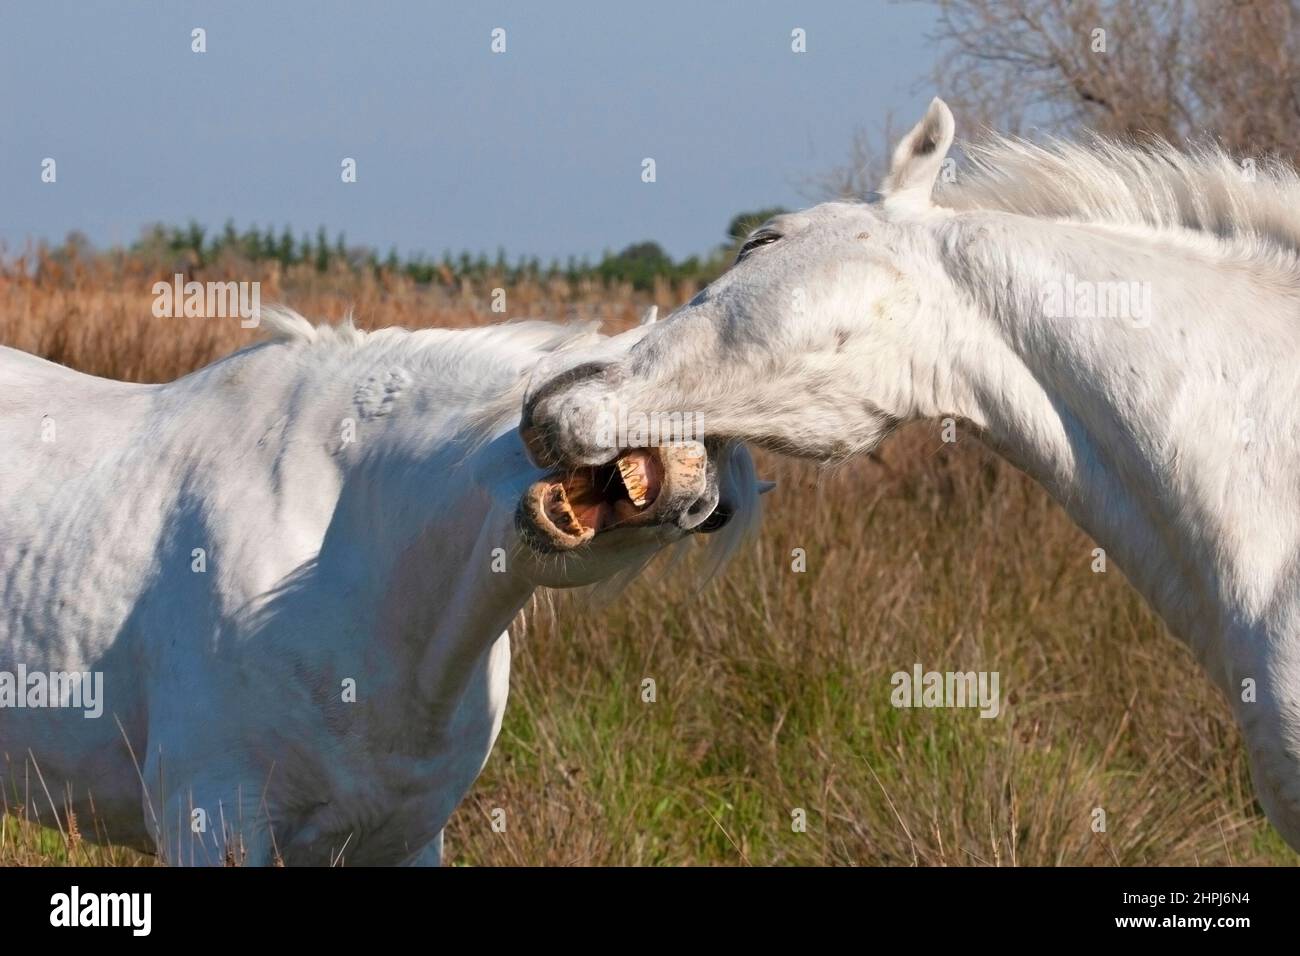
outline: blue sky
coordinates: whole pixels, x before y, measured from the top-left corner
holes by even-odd
[[[874,2],[478,2],[184,2],[6,0],[0,14],[0,239],[13,252],[31,238],[59,239],[75,228],[99,245],[132,242],[148,222],[292,226],[296,234],[345,231],[349,243],[438,255],[447,249],[564,259],[654,238],[676,257],[710,250],[736,212],[774,205],[808,205],[806,178],[845,161],[855,127],[876,134],[891,111],[903,130],[922,112],[932,92],[921,84],[934,59],[926,38],[934,13],[927,5]],[[807,31],[807,53],[791,53],[790,33],[796,26]],[[357,159],[357,183],[340,182],[342,158]],[[191,53],[192,28],[207,30],[207,53]],[[41,160],[57,161],[57,183],[41,183]],[[506,53],[490,52],[491,30],[506,29]],[[655,158],[657,182],[642,183],[641,162]]]

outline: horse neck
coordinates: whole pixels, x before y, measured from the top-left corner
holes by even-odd
[[[277,620],[288,623],[319,654],[321,634],[337,634],[342,658],[371,660],[366,672],[385,668],[407,682],[409,693],[397,699],[419,709],[432,702],[452,708],[483,657],[533,591],[508,555],[502,572],[492,549],[513,547],[513,511],[502,499],[507,493],[485,481],[510,469],[508,444],[477,439],[476,405],[456,396],[439,375],[422,374],[419,364],[396,355],[366,356],[364,346],[343,358],[323,356],[319,366],[306,366],[295,388],[313,396],[309,423],[300,423],[299,442],[324,447],[319,468],[337,469],[339,485],[318,554],[296,586],[289,587],[274,609]]]
[[[518,470],[508,446],[517,443],[511,434],[503,441],[489,443],[470,452],[455,446],[418,467],[397,467],[389,478],[379,483],[366,478],[359,508],[344,520],[366,526],[348,538],[364,537],[381,543],[366,571],[373,603],[374,639],[385,645],[393,659],[404,658],[416,679],[419,698],[454,702],[455,688],[465,681],[485,651],[507,627],[533,591],[532,584],[520,572],[512,508],[492,479]],[[381,536],[375,530],[381,520],[388,528]],[[400,513],[392,505],[396,500],[403,502]]]
[[[950,357],[954,412],[974,422],[995,448],[1039,481],[1097,542],[1177,634],[1192,645],[1218,680],[1227,666],[1220,644],[1225,631],[1264,626],[1275,583],[1300,536],[1287,517],[1286,546],[1267,553],[1249,546],[1252,530],[1277,536],[1276,516],[1242,511],[1255,491],[1281,494],[1294,514],[1295,492],[1256,472],[1235,443],[1241,418],[1225,407],[1225,382],[1238,382],[1267,355],[1293,355],[1297,339],[1289,327],[1266,320],[1282,304],[1264,299],[1247,269],[1215,261],[1193,243],[1160,245],[1134,231],[1058,224],[986,212],[955,217],[940,228],[942,269],[959,306],[949,305],[944,319],[960,333]],[[1045,314],[1044,293],[1057,291],[1050,283],[1134,282],[1150,314],[1093,318]],[[1207,302],[1233,301],[1237,317],[1207,314]],[[1256,309],[1261,319],[1252,330],[1241,326]]]

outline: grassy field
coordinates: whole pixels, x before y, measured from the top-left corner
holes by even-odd
[[[517,634],[511,696],[503,731],[483,776],[450,822],[445,849],[451,864],[748,864],[1037,865],[1294,864],[1298,860],[1266,823],[1252,795],[1242,747],[1223,701],[1117,572],[1093,573],[1092,544],[1035,485],[966,437],[944,444],[936,426],[918,424],[895,436],[877,456],[831,471],[761,456],[761,473],[780,484],[766,499],[761,531],[720,576],[701,585],[689,559],[651,572],[607,604],[586,592],[541,595]],[[0,276],[0,341],[99,375],[142,381],[167,381],[256,338],[233,320],[155,319],[150,315],[150,276],[127,260],[43,264],[35,277],[15,270]],[[263,273],[263,301],[282,300],[314,318],[338,319],[350,307],[363,327],[479,324],[504,318],[489,311],[489,288],[417,286],[406,280],[304,270]],[[557,282],[511,288],[508,317],[603,317],[613,329],[629,323],[651,300],[668,309],[694,290],[663,285],[649,295]],[[999,671],[1004,710],[995,720],[971,710],[893,708],[890,675],[918,663],[926,670]],[[84,842],[93,820],[55,830],[0,812],[0,864],[150,864],[149,858]],[[806,571],[792,570],[793,549],[806,553]],[[656,701],[641,699],[646,677],[656,683]],[[804,833],[792,826],[799,810],[807,817]],[[1106,831],[1093,830],[1101,808]]]

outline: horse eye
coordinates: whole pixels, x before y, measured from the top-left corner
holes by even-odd
[[[754,249],[761,246],[769,244],[776,241],[782,237],[779,233],[771,232],[762,232],[754,236],[744,243],[737,255],[738,260]]]

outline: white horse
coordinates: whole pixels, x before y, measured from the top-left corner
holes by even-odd
[[[869,203],[830,203],[774,218],[750,234],[732,268],[623,355],[557,387],[540,381],[525,405],[525,436],[536,461],[596,464],[612,457],[593,424],[612,410],[702,415],[709,434],[829,462],[869,450],[900,422],[923,418],[965,420],[997,450],[1040,482],[1121,568],[1226,694],[1245,739],[1259,801],[1290,845],[1300,850],[1300,179],[1286,166],[1235,162],[1213,149],[1185,155],[1171,148],[994,140],[969,152],[974,166],[932,195],[953,140],[950,110],[938,99],[897,148],[879,196]]]
[[[715,530],[738,516],[718,541],[728,545],[755,510],[756,483],[744,448],[687,446],[625,455],[616,467],[549,476],[529,463],[516,429],[527,374],[543,358],[553,372],[578,345],[613,358],[646,330],[613,337],[537,322],[455,331],[313,327],[295,313],[262,312],[277,340],[245,349],[169,385],[144,386],[96,379],[7,348],[0,355],[0,744],[8,802],[77,813],[84,834],[154,850],[172,863],[439,863],[445,822],[481,771],[501,724],[508,683],[508,626],[538,586],[569,587],[636,571],[657,551],[696,530]]]

